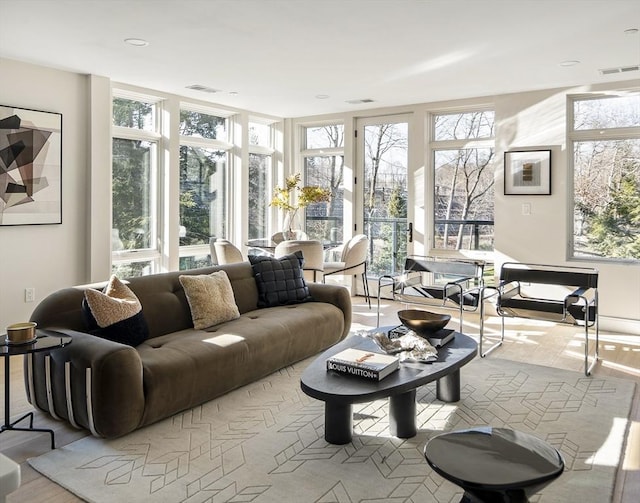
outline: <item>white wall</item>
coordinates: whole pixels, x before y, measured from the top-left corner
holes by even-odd
[[[59,225],[0,227],[0,332],[8,324],[28,319],[35,305],[46,295],[62,287],[105,279],[108,273],[109,237],[102,234],[110,213],[110,182],[104,175],[110,153],[109,118],[108,79],[84,76],[0,58],[0,104],[63,113],[63,223]],[[640,264],[566,262],[569,233],[570,196],[567,192],[568,183],[565,120],[567,94],[607,89],[585,87],[578,89],[552,90],[483,98],[482,103],[492,102],[496,112],[497,136],[495,235],[496,261],[512,260],[527,262],[594,266],[600,270],[600,291],[601,313],[609,319],[635,320],[634,324],[621,324],[618,329],[637,332],[640,321]],[[505,150],[533,147],[552,148],[552,196],[502,196],[502,155]],[[395,109],[361,111],[357,115],[361,117],[402,112],[413,113],[419,121],[428,111],[475,104],[473,99],[462,102],[423,104]],[[414,142],[412,159],[419,159],[425,147],[423,137]],[[24,303],[24,290],[27,286],[36,288],[36,303]],[[356,114],[337,115],[348,126],[352,125]],[[531,203],[531,216],[522,216],[521,205]],[[294,131],[296,125],[311,118],[292,120]],[[90,166],[96,176],[89,177]]]
[[[4,59],[0,59],[0,103],[4,105],[62,113],[62,225],[0,226],[0,334],[8,324],[27,320],[36,304],[48,294],[62,287],[81,283],[86,281],[87,261],[86,246],[88,225],[87,216],[88,210],[87,177],[88,165],[87,139],[88,125],[88,77],[74,73],[64,72]],[[24,290],[27,286],[35,288],[36,297],[34,303],[24,303]]]
[[[605,326],[617,326],[611,321],[618,321],[617,328],[623,330],[625,325],[622,320],[640,320],[640,264],[623,263],[610,261],[593,262],[582,260],[567,261],[568,248],[572,240],[570,221],[572,217],[571,176],[567,165],[571,154],[567,152],[566,135],[567,95],[607,90],[607,86],[600,85],[575,88],[550,90],[501,96],[495,98],[496,124],[496,150],[498,165],[496,174],[495,237],[496,265],[508,260],[534,263],[594,267],[599,270],[600,313],[609,319]],[[553,194],[546,196],[504,196],[502,188],[504,181],[502,165],[503,151],[533,148],[552,149],[551,185]],[[531,204],[531,215],[523,215],[522,203]],[[637,324],[626,324],[628,331],[639,333],[640,329]],[[623,87],[625,83],[618,83],[610,89]],[[638,85],[638,81],[626,83]]]

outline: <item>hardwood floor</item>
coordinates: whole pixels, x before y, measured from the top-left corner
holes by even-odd
[[[629,431],[624,457],[619,469],[613,499],[614,503],[635,503],[640,492],[640,337],[613,333],[601,330],[600,339],[600,354],[602,361],[595,367],[594,376],[611,376],[634,380],[637,384],[630,418]],[[500,358],[583,372],[583,331],[575,327],[528,320],[516,322],[508,320],[505,344],[486,358]],[[21,464],[22,485],[7,498],[8,503],[25,502],[43,502],[62,503],[83,501],[32,469],[26,460],[49,451],[49,435],[8,431],[0,434],[0,452]],[[10,365],[10,412],[14,419],[34,408],[26,401],[23,380],[22,357],[12,357]],[[85,430],[77,430],[44,414],[35,412],[34,426],[54,429],[58,447],[68,444],[86,435]],[[374,301],[370,310],[362,297],[353,298],[354,308],[352,330],[369,329],[376,327],[376,309]],[[380,325],[395,325],[399,323],[395,313],[404,306],[388,301],[383,301]],[[500,318],[488,314],[485,325],[485,333],[490,337],[500,333]],[[468,313],[465,317],[465,332],[478,333],[478,316]],[[4,391],[4,372],[0,372],[0,386]],[[4,419],[4,394],[0,414]]]

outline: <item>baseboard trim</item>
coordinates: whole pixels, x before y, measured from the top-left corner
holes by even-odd
[[[600,315],[600,329],[603,330],[612,331],[624,334],[640,336],[640,320],[620,318]]]

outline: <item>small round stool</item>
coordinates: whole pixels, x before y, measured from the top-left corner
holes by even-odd
[[[547,443],[532,435],[504,428],[481,427],[441,434],[429,440],[424,449],[425,458],[434,471],[446,479],[462,488],[465,492],[460,503],[527,503],[530,497],[562,474],[564,467],[564,462],[559,452]]]

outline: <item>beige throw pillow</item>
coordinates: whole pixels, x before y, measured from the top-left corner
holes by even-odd
[[[227,321],[239,318],[240,314],[236,304],[231,284],[225,271],[219,271],[206,275],[179,275],[179,280],[183,287],[190,307],[194,328],[203,329]]]
[[[142,306],[134,292],[113,274],[103,292],[91,289],[85,290],[85,298],[98,326],[102,328],[109,326],[138,314],[142,310]]]

